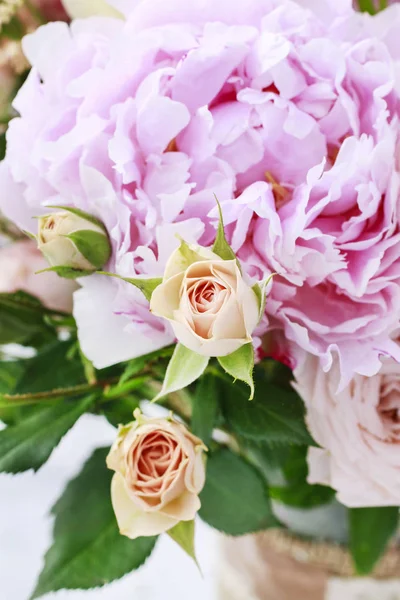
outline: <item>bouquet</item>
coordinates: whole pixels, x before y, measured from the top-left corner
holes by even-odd
[[[194,561],[196,516],[223,533],[236,536],[274,528],[349,546],[357,575],[369,574],[397,535],[400,498],[400,166],[399,159],[400,121],[400,6],[361,1],[356,9],[349,0],[112,0],[64,0],[63,20],[51,22],[39,5],[26,20],[19,3],[9,2],[2,30],[2,48],[13,48],[23,62],[19,71],[7,62],[1,73],[11,83],[1,105],[4,149],[0,169],[1,230],[8,242],[0,251],[0,420],[0,472],[13,473],[40,469],[70,428],[87,412],[107,420],[116,427],[113,447],[97,449],[55,503],[53,540],[31,599],[62,588],[87,589],[107,584],[144,564],[160,535],[170,535]],[[326,526],[317,531],[309,526],[315,509],[326,510]],[[312,516],[308,524],[294,516],[305,509]]]

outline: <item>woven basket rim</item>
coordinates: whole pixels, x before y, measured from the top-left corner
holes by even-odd
[[[342,545],[324,541],[312,540],[305,540],[287,531],[278,529],[273,529],[257,534],[259,549],[269,549],[277,553],[291,558],[298,562],[323,570],[330,575],[345,578],[351,578],[357,575],[354,569],[353,562],[349,550]],[[378,563],[373,571],[369,576],[378,579],[385,579],[400,578],[400,548],[393,545],[387,551]]]

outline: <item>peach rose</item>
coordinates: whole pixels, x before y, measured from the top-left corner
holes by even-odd
[[[60,278],[55,273],[49,272],[39,274],[35,273],[47,267],[47,263],[36,247],[34,242],[30,240],[23,240],[0,248],[0,293],[11,293],[21,290],[39,298],[49,309],[72,312],[72,294],[79,286],[73,281]]]
[[[115,472],[112,482],[111,491],[112,501],[121,534],[133,539],[137,537],[155,535],[169,530],[181,521],[189,521],[193,519],[200,507],[199,494],[205,483],[205,469],[203,452],[206,448],[200,439],[191,434],[184,425],[170,419],[160,418],[147,418],[135,410],[136,421],[120,428],[118,436],[112,447],[107,459],[107,466]]]
[[[337,363],[328,373],[323,372],[317,357],[308,354],[294,372],[296,381],[295,386],[305,402],[307,409],[307,422],[311,433],[321,448],[309,448],[309,482],[329,485],[337,491],[339,501],[350,507],[400,505],[400,365],[392,360],[385,360],[379,373],[373,377],[356,376],[342,392],[337,393],[340,377]]]
[[[183,345],[197,353],[206,356],[224,356],[232,353],[243,345],[252,341],[252,334],[259,320],[260,309],[256,294],[244,281],[236,260],[223,260],[209,249],[194,245],[188,246],[184,243],[171,256],[167,264],[162,283],[154,291],[151,298],[150,308],[153,313],[170,321],[176,337]]]

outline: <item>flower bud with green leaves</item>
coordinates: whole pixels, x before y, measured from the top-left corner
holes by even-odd
[[[77,209],[68,207],[56,207],[62,210],[39,218],[39,222],[37,240],[39,249],[43,254],[50,265],[49,270],[55,271],[61,277],[74,278],[88,275],[103,267],[109,260],[111,253],[111,247],[107,232],[103,224],[93,216]]]

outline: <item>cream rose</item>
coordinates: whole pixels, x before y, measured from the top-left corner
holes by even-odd
[[[309,448],[309,482],[328,485],[337,490],[339,502],[351,507],[400,505],[400,365],[392,360],[385,360],[379,373],[373,377],[356,376],[342,392],[337,393],[340,378],[339,367],[336,363],[328,373],[323,372],[317,357],[308,354],[294,371],[296,381],[295,386],[306,404],[308,426],[314,438],[322,448]]]
[[[193,519],[200,507],[200,501],[198,496],[204,485],[205,479],[204,451],[205,447],[201,440],[189,432],[185,426],[170,419],[160,418],[147,418],[139,413],[135,412],[136,421],[126,426],[122,426],[107,458],[107,466],[115,472],[112,482],[111,493],[113,506],[121,533],[132,539],[141,536],[157,535],[170,529],[181,521],[188,521]]]
[[[40,274],[35,273],[46,267],[46,262],[32,240],[16,242],[4,247],[0,248],[0,293],[11,293],[21,290],[38,297],[50,309],[72,312],[72,303],[73,293],[78,287],[76,282],[59,278],[55,273],[48,272]]]
[[[172,255],[167,264],[162,284],[158,286],[152,294],[150,308],[153,313],[169,320],[177,338],[183,345],[199,354],[206,356],[224,356],[232,353],[243,345],[252,341],[252,334],[259,320],[260,309],[256,294],[250,286],[245,283],[236,260],[223,260],[209,249],[196,246],[188,246],[183,243]]]

